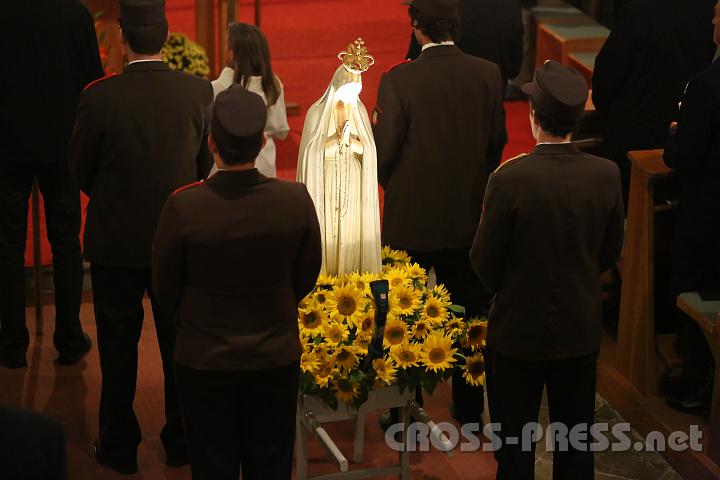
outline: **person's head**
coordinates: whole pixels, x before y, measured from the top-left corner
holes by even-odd
[[[457,39],[459,28],[459,4],[458,0],[406,0],[402,3],[410,6],[408,11],[415,36],[420,44],[425,44],[430,42],[437,43],[444,41],[453,41]]]
[[[217,95],[215,100],[211,124],[211,134],[209,140],[209,147],[215,158],[216,163],[221,168],[245,165],[252,165],[266,141],[264,131],[267,118],[267,110],[265,104],[260,96],[247,90],[239,85],[234,85]]]
[[[269,46],[265,36],[260,29],[255,26],[244,23],[232,23],[228,29],[228,41],[227,62],[228,66],[234,69],[235,77],[235,82],[247,88],[251,77],[256,76],[261,77],[262,88],[269,106],[275,104],[280,94],[280,85],[274,75],[271,67]]]
[[[560,139],[565,139],[576,129],[583,116],[589,90],[587,82],[578,71],[572,68],[566,67],[555,61],[548,61],[536,70],[532,82],[523,85],[522,90],[530,97],[530,120],[534,138],[538,140],[541,136]]]
[[[156,55],[160,53],[168,36],[168,25],[165,13],[165,0],[120,0],[120,25],[122,30],[123,40],[129,53],[142,56]]]
[[[714,29],[714,41],[716,45],[720,46],[720,1],[718,1],[715,6],[715,14],[713,19]]]

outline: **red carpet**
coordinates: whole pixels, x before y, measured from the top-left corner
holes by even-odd
[[[278,153],[277,164],[279,177],[294,179],[299,143],[306,109],[323,94],[338,63],[336,54],[358,36],[363,38],[376,61],[375,66],[363,76],[364,88],[361,97],[369,111],[374,107],[380,75],[391,66],[403,60],[409,40],[409,23],[405,7],[400,6],[399,1],[357,0],[263,0],[262,27],[269,40],[275,73],[280,77],[284,84],[286,101],[300,103],[302,114],[288,118],[292,131],[287,140],[277,142]],[[508,102],[506,106],[509,141],[503,158],[508,158],[529,150],[534,145],[528,125],[528,105],[524,102]],[[170,29],[194,37],[195,27],[194,0],[167,0]],[[253,2],[241,1],[238,11],[241,20],[251,22],[254,14]],[[43,224],[43,264],[50,264],[51,258]],[[28,265],[32,264],[31,244],[29,240],[25,259]]]

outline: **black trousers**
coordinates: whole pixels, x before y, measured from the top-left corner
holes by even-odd
[[[438,284],[445,284],[452,297],[453,303],[464,306],[466,310],[466,318],[480,317],[486,314],[490,303],[490,296],[475,273],[469,261],[469,249],[447,249],[427,252],[413,251],[408,251],[414,261],[428,271],[434,267]],[[452,378],[452,400],[456,414],[465,421],[481,423],[481,416],[484,411],[484,388],[468,386],[460,371],[455,371]]]
[[[294,363],[284,367],[250,371],[204,371],[176,365],[176,374],[191,464],[193,480],[238,480],[242,467],[242,479],[247,480],[287,480],[291,479],[299,376],[299,363]]]
[[[55,348],[62,352],[75,352],[85,347],[85,341],[79,318],[82,291],[83,271],[79,237],[81,218],[79,189],[71,179],[66,163],[38,164],[14,164],[4,159],[0,164],[0,346],[7,355],[24,355],[28,347],[29,337],[25,319],[25,281],[24,254],[26,246],[28,219],[28,204],[34,178],[38,179],[39,187],[43,197],[48,239],[51,245],[53,257],[56,313],[54,339]]]
[[[519,361],[488,350],[486,357],[488,396],[491,422],[501,424],[502,430],[498,436],[503,440],[503,446],[495,453],[498,466],[496,479],[501,480],[530,480],[534,479],[535,455],[533,442],[532,451],[522,451],[522,441],[515,445],[507,445],[504,439],[509,436],[519,438],[526,423],[537,422],[544,386],[547,391],[550,422],[561,422],[569,429],[578,424],[592,425],[594,421],[597,354],[576,358],[543,362]],[[553,455],[553,480],[592,480],[594,476],[594,462],[593,453],[574,450],[571,445],[568,452],[555,451]]]
[[[176,332],[173,320],[164,316],[158,309],[151,290],[151,268],[130,268],[114,267],[92,264],[91,268],[98,346],[102,376],[99,418],[99,446],[107,456],[123,459],[130,457],[135,458],[137,446],[141,440],[141,431],[133,408],[136,386],[138,359],[137,348],[142,329],[144,312],[142,302],[145,291],[150,296],[164,374],[165,404],[165,424],[161,432],[161,439],[168,453],[184,453],[185,445],[181,417],[175,390],[173,356]]]

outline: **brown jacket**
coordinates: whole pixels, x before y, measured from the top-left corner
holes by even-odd
[[[238,172],[221,171],[207,180],[180,190],[169,197],[161,215],[153,250],[153,290],[161,309],[177,322],[178,328],[175,359],[180,365],[203,370],[244,370],[280,367],[299,360],[300,352],[297,318],[297,303],[314,287],[321,265],[320,231],[313,203],[303,184],[264,177],[256,169]]]
[[[506,356],[528,361],[540,361],[581,356],[598,351],[601,335],[601,274],[615,263],[621,252],[624,226],[624,212],[618,167],[608,160],[582,153],[573,144],[548,144],[537,146],[530,154],[507,162],[493,173],[488,183],[482,217],[470,255],[472,266],[495,297],[489,320],[488,346]]]
[[[498,66],[485,60],[465,54],[456,46],[434,46],[423,52],[417,60],[399,65],[383,75],[379,88],[377,105],[373,115],[373,131],[377,147],[379,182],[385,190],[382,236],[385,244],[413,250],[428,251],[450,248],[469,248],[480,217],[480,208],[488,175],[497,166],[503,146],[502,133],[503,126],[501,74]]]

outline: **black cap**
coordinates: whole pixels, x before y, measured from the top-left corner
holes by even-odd
[[[219,149],[224,153],[242,157],[255,157],[262,147],[263,133],[267,118],[267,111],[265,103],[260,96],[247,90],[239,84],[234,84],[229,88],[218,94],[215,100],[211,125],[211,133]]]
[[[586,80],[577,70],[564,66],[557,61],[549,60],[543,65],[535,70],[533,81],[522,86],[522,91],[530,96],[534,108],[551,119],[563,125],[572,126],[582,118],[589,93],[589,88]]]
[[[403,0],[402,5],[409,5],[415,7],[422,14],[426,16],[442,19],[450,19],[458,17],[459,13],[459,0]]]
[[[166,24],[165,4],[165,0],[120,0],[120,22],[123,27],[148,27]]]

